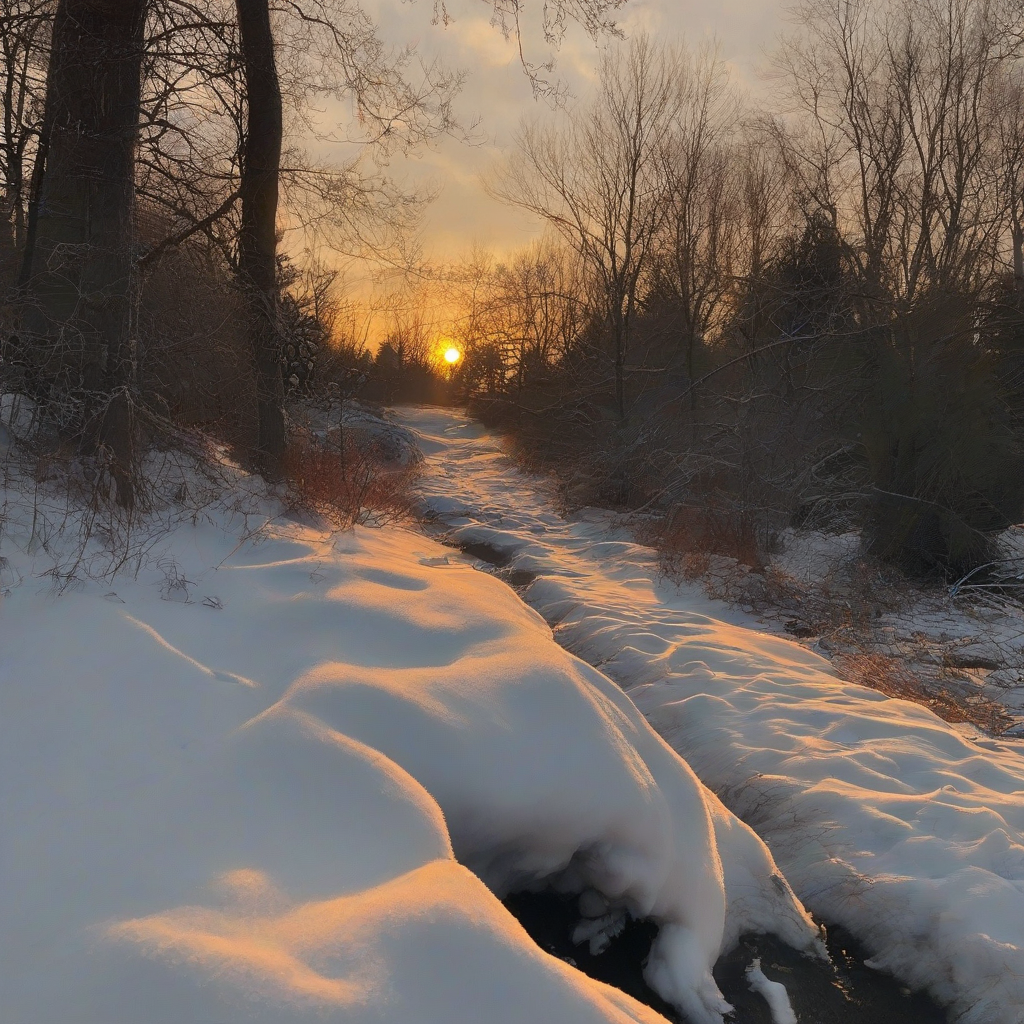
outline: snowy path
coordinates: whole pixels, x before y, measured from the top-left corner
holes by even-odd
[[[797,644],[758,631],[755,624],[703,598],[694,588],[680,588],[659,580],[654,552],[631,542],[611,513],[592,512],[567,520],[557,516],[543,483],[515,472],[491,434],[457,414],[438,410],[400,410],[396,417],[415,432],[427,459],[423,495],[450,543],[485,545],[506,555],[509,568],[536,575],[524,598],[553,626],[558,642],[617,681],[656,728],[689,762],[703,781],[761,834],[802,901],[821,918],[844,925],[872,951],[874,963],[948,1004],[963,1024],[1020,1024],[1024,1017],[1024,746],[968,737],[923,708],[835,679],[827,662]]]

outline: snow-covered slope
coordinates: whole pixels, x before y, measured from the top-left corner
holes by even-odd
[[[278,519],[251,533],[253,523],[212,508],[161,536],[136,577],[80,581],[58,598],[40,573],[54,552],[30,554],[31,507],[11,492],[2,553],[17,585],[0,596],[0,1013],[3,1024],[289,1024],[307,1020],[408,1024],[656,1021],[658,1014],[539,950],[493,895],[546,878],[582,893],[588,931],[598,944],[627,910],[655,918],[661,927],[648,969],[652,984],[699,1024],[718,1022],[724,1005],[709,971],[721,948],[744,929],[771,929],[799,948],[816,950],[817,934],[758,838],[717,803],[612,682],[556,645],[546,624],[503,584],[446,555],[443,548],[413,531],[393,529],[328,536],[314,527]]]
[[[553,626],[560,642],[618,682],[663,736],[684,755],[703,781],[758,830],[804,903],[822,918],[848,927],[874,954],[874,963],[914,986],[928,989],[966,1024],[1021,1024],[1024,1008],[1024,744],[967,736],[925,709],[836,679],[827,662],[795,643],[757,631],[756,623],[690,589],[660,581],[655,553],[632,542],[612,514],[594,511],[566,520],[557,515],[543,483],[514,473],[494,437],[458,415],[434,410],[402,410],[401,421],[418,431],[427,459],[424,498],[454,544],[486,544],[510,558],[509,568],[538,575],[525,597]]]

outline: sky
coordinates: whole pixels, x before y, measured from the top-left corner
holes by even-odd
[[[535,98],[521,66],[516,45],[490,23],[491,5],[487,0],[448,0],[449,25],[436,22],[432,0],[364,0],[363,7],[377,22],[383,39],[397,47],[413,45],[425,59],[439,58],[450,67],[463,69],[468,77],[455,107],[464,125],[476,125],[474,145],[450,137],[391,163],[390,172],[409,181],[441,188],[423,224],[423,245],[429,255],[447,255],[479,246],[502,252],[527,242],[541,231],[538,222],[487,197],[480,178],[509,148],[515,128],[523,116],[544,111],[545,100]],[[767,87],[759,69],[787,22],[785,0],[629,0],[617,18],[627,35],[646,30],[660,38],[685,41],[695,45],[709,38],[718,41],[722,58],[731,65],[736,82],[754,93]],[[584,100],[593,78],[601,46],[621,45],[610,39],[596,44],[579,27],[571,26],[556,55],[556,77],[574,96]],[[550,55],[540,32],[539,17],[542,0],[525,0],[524,44],[528,59],[540,62]]]
[[[521,64],[517,45],[491,23],[491,0],[447,0],[448,25],[436,20],[434,0],[362,0],[363,9],[374,19],[385,42],[397,48],[412,46],[425,61],[437,59],[467,76],[455,107],[461,124],[474,127],[474,143],[447,137],[390,162],[388,173],[411,185],[436,189],[438,193],[422,221],[419,244],[426,259],[441,262],[456,260],[476,249],[487,249],[499,257],[541,235],[543,226],[537,218],[488,197],[481,179],[510,149],[515,129],[524,116],[543,115],[549,103],[536,97]],[[794,0],[629,0],[616,17],[627,38],[643,30],[668,42],[684,41],[694,47],[713,39],[731,70],[734,82],[754,96],[770,86],[763,74],[766,58],[790,21],[786,6]],[[601,48],[623,44],[608,37],[596,43],[579,27],[571,23],[555,56],[555,78],[574,100],[585,100],[593,84]],[[543,38],[540,22],[543,0],[524,0],[524,47],[527,59],[539,64],[553,55]],[[356,264],[345,269],[346,290],[351,298],[379,293],[366,268]],[[323,157],[343,159],[351,151],[318,147]],[[324,109],[325,118],[345,117],[344,104]]]

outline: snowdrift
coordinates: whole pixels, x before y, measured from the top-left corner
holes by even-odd
[[[449,557],[431,541],[406,530],[358,531],[335,538],[302,523],[268,519],[259,530],[225,512],[208,511],[162,537],[136,578],[78,582],[60,598],[50,593],[18,514],[10,517],[3,553],[20,584],[0,596],[0,1005],[9,1024],[158,1024],[343,1020],[348,1024],[657,1021],[660,1015],[539,950],[494,895],[542,882],[580,893],[588,937],[599,944],[627,912],[654,918],[661,927],[647,970],[652,985],[698,1024],[716,1024],[726,1007],[709,972],[721,949],[742,931],[771,929],[798,948],[820,953],[818,934],[759,839],[718,803],[612,682],[556,645],[546,624],[501,583]]]
[[[619,683],[649,720],[718,795],[765,839],[800,899],[819,917],[844,925],[873,952],[873,964],[946,1003],[963,1024],[1020,1024],[1024,1019],[1024,743],[994,741],[947,724],[926,709],[837,679],[826,661],[792,641],[767,635],[749,618],[690,589],[660,581],[655,552],[633,543],[612,514],[592,511],[568,521],[558,516],[543,483],[520,475],[510,487],[511,467],[495,438],[455,413],[408,409],[401,419],[418,432],[428,459],[424,499],[455,544],[488,546],[512,569],[537,575],[524,597],[554,628],[559,642]]]

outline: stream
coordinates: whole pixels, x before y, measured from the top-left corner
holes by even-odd
[[[645,581],[629,578],[630,558],[620,558],[623,550],[635,546],[614,513],[592,510],[567,519],[557,512],[555,491],[547,482],[516,473],[501,451],[499,442],[481,427],[452,411],[429,409],[401,409],[393,412],[398,422],[413,431],[426,460],[421,485],[430,530],[482,569],[503,579],[536,607],[530,595],[556,563],[558,575],[583,581],[594,601],[608,610],[635,609],[635,591]],[[747,987],[744,970],[756,956],[768,978],[784,983],[799,1021],[806,1024],[938,1024],[948,1021],[947,1012],[923,993],[910,991],[891,976],[865,966],[866,955],[849,931],[826,920],[832,966],[808,959],[768,936],[745,936],[737,948],[719,960],[714,974],[726,998],[734,1005],[737,1024],[771,1024],[767,1003]],[[578,917],[572,899],[553,893],[518,893],[507,898],[506,905],[541,947],[594,977],[628,992],[675,1022],[683,1019],[645,984],[641,971],[657,927],[647,921],[632,921],[601,956],[573,945],[569,936]],[[554,627],[554,636],[574,653],[601,667],[601,658],[590,655],[577,636],[566,644],[556,603],[541,610]],[[697,614],[730,618],[739,626],[749,625],[740,614],[692,595]],[[516,538],[529,541],[524,553]],[[619,558],[612,572],[609,554]]]

